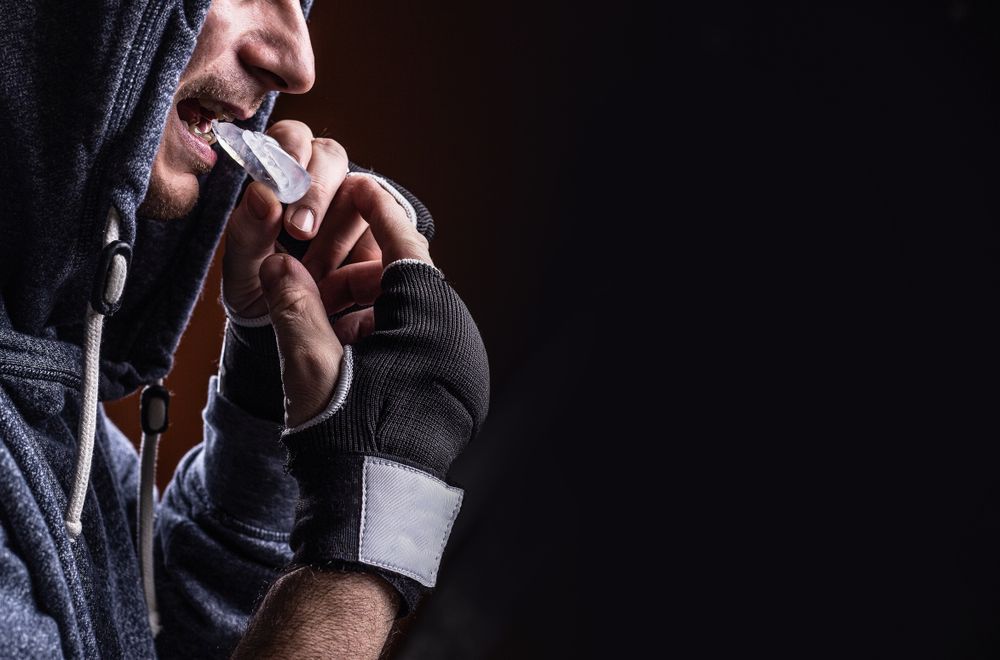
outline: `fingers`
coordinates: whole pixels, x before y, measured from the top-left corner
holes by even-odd
[[[317,282],[326,277],[328,273],[341,265],[369,227],[349,197],[339,193],[333,200],[332,205],[324,221],[324,225],[310,245],[302,261]]]
[[[369,227],[357,242],[348,255],[345,261],[347,263],[355,263],[374,260],[381,261],[382,255],[381,250],[374,238]]]
[[[227,223],[223,261],[223,296],[239,315],[249,318],[260,316],[268,312],[260,291],[259,270],[265,258],[274,253],[274,244],[281,229],[281,205],[271,190],[259,182],[253,182],[247,188],[240,202],[234,210]]]
[[[307,167],[312,179],[312,184],[301,200],[288,206],[285,213],[285,226],[291,235],[302,240],[312,239],[318,230],[333,198],[348,172],[348,158],[345,150],[333,140],[325,138],[316,138],[312,144],[312,156]]]
[[[311,130],[304,123],[292,120],[286,120],[274,124],[267,133],[276,140],[306,168],[312,179],[312,184],[302,199],[286,208],[284,215],[284,226],[291,236],[300,240],[310,240],[316,235],[323,222],[331,202],[348,172],[348,157],[345,149],[334,140],[327,138],[314,138]]]
[[[346,265],[336,270],[319,282],[318,286],[327,314],[334,314],[355,304],[364,305],[373,303],[381,292],[380,283],[383,267],[381,261],[374,260]]]
[[[341,343],[345,345],[354,344],[370,334],[374,329],[374,308],[368,308],[347,315],[336,321],[333,326],[334,331]]]
[[[433,265],[429,252],[428,240],[419,233],[395,198],[370,177],[362,176],[353,176],[346,179],[341,186],[340,194],[350,199],[354,206],[370,226],[372,234],[380,250],[383,267],[399,259],[416,259]]]
[[[293,427],[319,414],[328,404],[338,377],[343,348],[330,324],[317,286],[302,264],[288,255],[278,254],[265,259],[260,270],[260,278],[277,340],[281,364],[285,403],[286,426]]]
[[[313,134],[310,128],[302,122],[294,120],[282,120],[272,125],[266,132],[280,144],[284,150],[294,157],[303,167],[308,167],[312,154],[312,146]]]

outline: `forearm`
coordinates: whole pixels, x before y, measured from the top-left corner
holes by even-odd
[[[180,462],[157,510],[155,568],[162,631],[156,641],[161,658],[227,657],[238,642],[265,586],[274,582],[292,557],[288,541],[299,488],[283,470],[284,450],[279,443],[280,427],[249,415],[219,394],[215,376],[208,383],[208,401],[204,412],[204,442],[191,450]]]
[[[272,585],[232,657],[236,660],[243,658],[327,657],[348,658],[378,658],[393,625],[398,607],[398,596],[394,589],[379,577],[363,573],[346,573],[302,567],[282,577]]]

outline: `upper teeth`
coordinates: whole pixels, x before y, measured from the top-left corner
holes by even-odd
[[[198,101],[201,106],[215,113],[216,117],[219,121],[232,122],[234,118],[232,114],[228,113],[220,103],[211,99],[203,98],[199,98]]]
[[[188,128],[191,133],[207,142],[209,144],[213,144],[216,140],[214,133],[210,127],[206,132],[202,132],[199,128],[197,124],[188,124]]]

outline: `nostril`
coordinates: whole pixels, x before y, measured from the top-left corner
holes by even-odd
[[[285,79],[271,71],[260,67],[252,66],[251,67],[254,73],[258,77],[268,81],[281,92],[288,89],[289,85]]]

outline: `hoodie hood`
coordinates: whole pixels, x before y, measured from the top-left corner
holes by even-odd
[[[120,218],[119,239],[131,246],[132,254],[119,310],[104,319],[98,391],[99,400],[117,399],[169,374],[176,348],[189,320],[223,230],[247,175],[227,158],[220,158],[212,172],[202,178],[198,205],[185,219],[163,221],[136,216],[145,195],[153,163],[180,76],[193,52],[210,4],[209,0],[143,0],[122,2],[64,3],[51,7],[15,2],[0,20],[0,111],[7,120],[0,128],[0,172],[6,192],[0,199],[0,376],[38,376],[36,391],[22,391],[20,398],[36,413],[45,415],[46,399],[61,398],[57,387],[46,388],[45,380],[76,387],[80,385],[88,302],[100,269],[105,227],[113,208]],[[239,125],[263,131],[277,95],[272,92],[254,117]],[[307,13],[312,2],[302,2]]]

